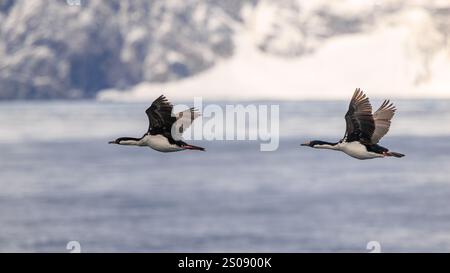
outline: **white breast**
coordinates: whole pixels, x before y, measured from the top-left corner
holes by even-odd
[[[168,139],[165,137],[161,135],[147,135],[140,141],[142,142],[141,146],[148,146],[153,149],[162,152],[174,152],[179,151],[184,149],[174,144],[169,143]]]
[[[367,147],[356,141],[354,142],[347,142],[339,143],[338,146],[338,150],[342,151],[348,155],[358,159],[369,159],[381,157],[385,157],[381,154],[379,154],[372,152],[367,151]]]

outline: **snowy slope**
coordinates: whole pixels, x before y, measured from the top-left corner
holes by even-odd
[[[158,82],[169,81],[189,76],[211,67],[217,58],[231,56],[233,48],[230,24],[240,19],[231,16],[239,13],[241,1],[232,1],[235,5],[231,7],[219,0],[198,1],[194,0],[125,0],[97,0],[81,1],[81,6],[70,6],[63,0],[58,1],[48,0],[37,1],[19,0],[0,1],[0,99],[32,99],[93,97],[101,89],[112,87],[123,88],[145,81]]]
[[[348,96],[349,90],[359,86],[376,95],[393,94],[400,97],[446,97],[449,83],[450,51],[450,0],[338,0],[334,1],[284,0],[277,1],[265,0],[150,0],[99,0],[81,1],[81,6],[70,6],[64,1],[42,1],[8,0],[0,2],[0,99],[94,98],[124,100],[133,100],[157,96],[163,91],[180,98],[195,95],[213,98],[275,98],[282,99],[305,98],[332,98]]]
[[[268,47],[274,54],[261,51],[258,45],[271,27],[264,26],[273,18],[280,18],[270,13],[277,13],[279,7],[272,4],[261,3],[256,9],[247,11],[243,25],[236,31],[235,41],[236,47],[233,57],[222,61],[213,68],[198,75],[179,81],[164,83],[142,83],[125,92],[117,90],[107,90],[98,95],[101,100],[152,100],[156,94],[163,93],[172,98],[187,99],[198,96],[208,99],[328,99],[347,98],[354,88],[360,87],[366,90],[373,97],[428,98],[450,98],[450,46],[441,46],[449,41],[435,27],[434,17],[422,7],[414,5],[384,17],[380,22],[364,31],[335,36],[322,40],[320,46],[313,46],[314,51],[308,54],[297,56],[280,56],[280,54],[290,55],[289,49],[298,41],[290,33],[280,34],[282,37]],[[285,32],[293,31],[283,26]],[[276,24],[283,24],[282,18]],[[354,10],[353,14],[361,14]]]

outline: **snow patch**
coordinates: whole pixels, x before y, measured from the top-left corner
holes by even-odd
[[[398,19],[388,20],[370,32],[345,35],[330,39],[312,54],[296,58],[282,58],[261,52],[255,45],[255,32],[251,26],[242,28],[235,38],[236,47],[234,57],[220,61],[216,66],[205,72],[186,79],[167,83],[141,83],[125,92],[118,90],[105,90],[98,95],[99,100],[128,101],[149,101],[162,92],[171,98],[180,99],[190,99],[195,96],[216,100],[252,100],[256,99],[285,100],[312,99],[347,99],[356,87],[364,88],[371,97],[408,98],[450,98],[449,82],[450,58],[447,49],[443,49],[435,56],[429,56],[429,72],[423,65],[424,51],[439,50],[433,47],[439,37],[429,25],[430,18],[420,10],[411,9]],[[418,82],[418,75],[429,75]]]

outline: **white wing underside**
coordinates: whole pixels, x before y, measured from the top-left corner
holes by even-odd
[[[189,128],[196,118],[200,116],[200,114],[196,109],[192,108],[191,108],[176,114],[176,121],[173,125],[172,131],[172,135],[175,139],[174,133],[175,134],[177,138],[181,140],[182,138],[182,134]]]
[[[375,129],[373,134],[371,138],[372,144],[374,144],[378,143],[381,138],[388,132],[390,127],[391,121],[394,115],[396,110],[394,105],[388,100],[387,100],[383,102],[383,103],[377,111],[373,114],[373,118],[375,123]]]

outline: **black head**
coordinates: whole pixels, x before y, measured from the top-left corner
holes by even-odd
[[[108,144],[119,144],[120,143],[120,139],[116,139],[116,140],[109,141]]]

